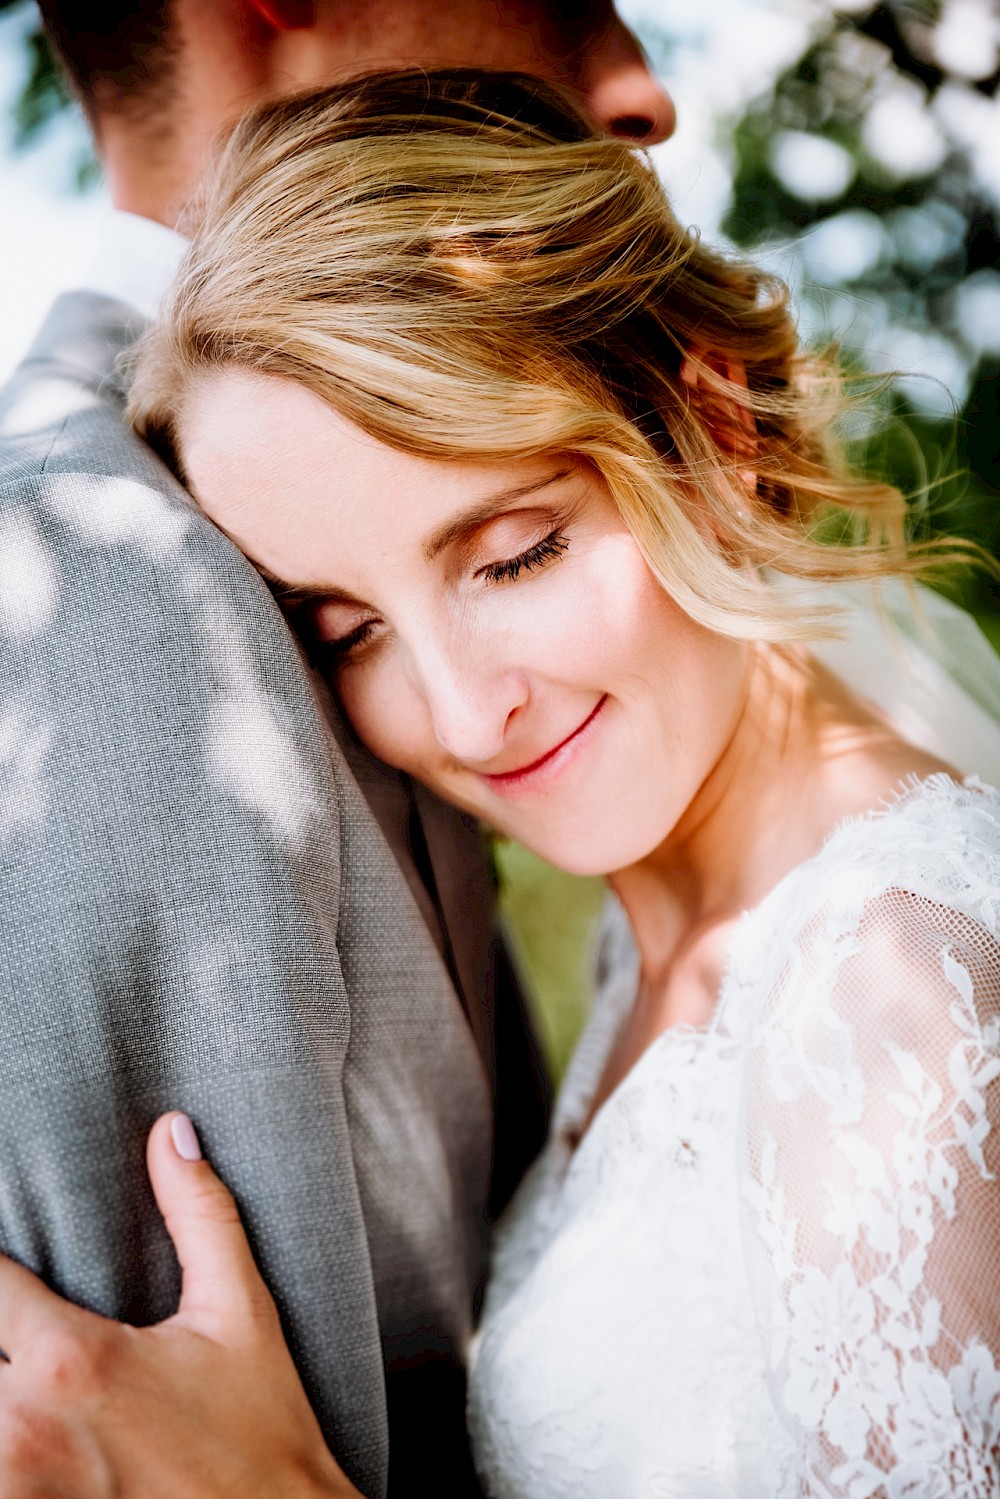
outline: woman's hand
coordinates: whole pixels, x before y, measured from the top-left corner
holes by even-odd
[[[152,1185],[184,1273],[179,1311],[154,1327],[138,1329],[85,1312],[58,1297],[26,1269],[0,1256],[0,1344],[10,1363],[0,1363],[0,1492],[4,1499],[214,1499],[230,1495],[248,1499],[344,1499],[356,1493],[330,1455],[286,1347],[274,1304],[258,1273],[232,1197],[203,1158],[192,1126],[183,1114],[163,1116],[151,1131],[147,1154]]]

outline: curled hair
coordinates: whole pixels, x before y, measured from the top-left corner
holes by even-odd
[[[553,452],[574,454],[598,469],[655,575],[678,603],[702,624],[738,638],[791,639],[830,629],[800,594],[770,585],[767,568],[805,581],[916,573],[942,551],[906,544],[904,502],[896,490],[845,474],[833,435],[841,397],[835,368],[800,352],[784,285],[747,263],[708,247],[677,222],[646,155],[621,140],[604,137],[563,91],[518,73],[385,72],[262,108],[236,127],[206,197],[188,261],[160,322],[140,347],[130,407],[137,430],[178,460],[177,417],[202,374],[213,369],[237,369],[290,379],[306,387],[371,435],[400,450],[437,459],[513,460]],[[832,512],[852,543],[831,546],[821,536]]]

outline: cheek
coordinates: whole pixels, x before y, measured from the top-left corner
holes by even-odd
[[[495,683],[500,699],[511,673],[530,683],[531,714],[565,723],[567,714],[557,701],[562,694],[609,692],[614,696],[665,671],[671,660],[670,635],[689,622],[658,586],[628,533],[617,532],[594,538],[545,572],[520,583],[481,594],[452,629],[463,644],[447,654],[459,684],[466,673],[470,693],[480,697],[483,683]],[[408,668],[406,646],[397,642],[343,669],[336,684],[341,703],[356,735],[371,752],[395,767],[420,776],[432,773],[443,755],[434,730],[431,707],[419,686],[419,648]]]
[[[425,706],[409,680],[392,659],[376,658],[368,662],[361,661],[342,670],[336,682],[337,693],[344,712],[356,736],[373,755],[395,768],[415,773],[428,752],[428,740],[434,740]]]
[[[628,706],[628,750],[645,760],[690,721],[691,695],[713,674],[711,637],[688,619],[659,586],[628,533],[616,529],[587,540],[552,568],[525,581],[479,595],[447,632],[454,648],[446,653],[459,690],[466,679],[469,694],[498,712],[512,677],[528,683],[532,734],[543,740],[550,720],[562,728],[595,694],[606,693]],[[357,736],[378,759],[441,787],[450,767],[435,731],[431,706],[419,683],[422,648],[409,657],[405,645],[397,641],[343,669],[336,684],[342,706]]]
[[[612,532],[580,544],[547,573],[498,595],[483,614],[482,631],[492,641],[498,662],[526,672],[536,688],[600,689],[614,691],[616,682],[635,671],[644,670],[650,632],[657,627],[660,605],[665,598],[628,533]]]
[[[646,682],[664,672],[671,662],[673,637],[687,620],[660,587],[628,532],[618,532],[605,536],[565,570],[563,596],[553,601],[556,607],[545,634],[551,645],[551,655],[567,679],[613,692],[627,692],[629,682]],[[541,634],[543,621],[536,622]]]

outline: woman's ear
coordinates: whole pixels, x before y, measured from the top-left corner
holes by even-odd
[[[708,370],[719,376],[730,385],[747,389],[746,369],[742,362],[710,351],[707,347],[695,344],[686,353],[680,366],[680,378],[689,389],[692,403],[721,452],[740,463],[739,475],[752,494],[756,488],[756,473],[754,467],[757,451],[757,431],[753,416],[747,407],[706,381],[702,372]]]

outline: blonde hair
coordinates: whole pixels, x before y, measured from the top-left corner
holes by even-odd
[[[895,489],[846,475],[833,436],[841,399],[836,371],[800,351],[784,285],[741,260],[711,249],[676,221],[646,155],[621,140],[603,137],[562,91],[517,73],[376,73],[343,86],[266,107],[241,122],[220,159],[183,272],[161,319],[139,347],[129,408],[138,431],[178,460],[177,414],[205,371],[235,368],[294,380],[387,445],[438,459],[516,459],[557,451],[585,458],[599,470],[652,570],[675,600],[702,624],[738,638],[789,639],[829,630],[829,615],[768,583],[764,568],[806,581],[917,573],[938,555],[953,559],[962,548],[906,544],[906,504]],[[818,533],[831,513],[842,516],[852,544],[828,545]]]

